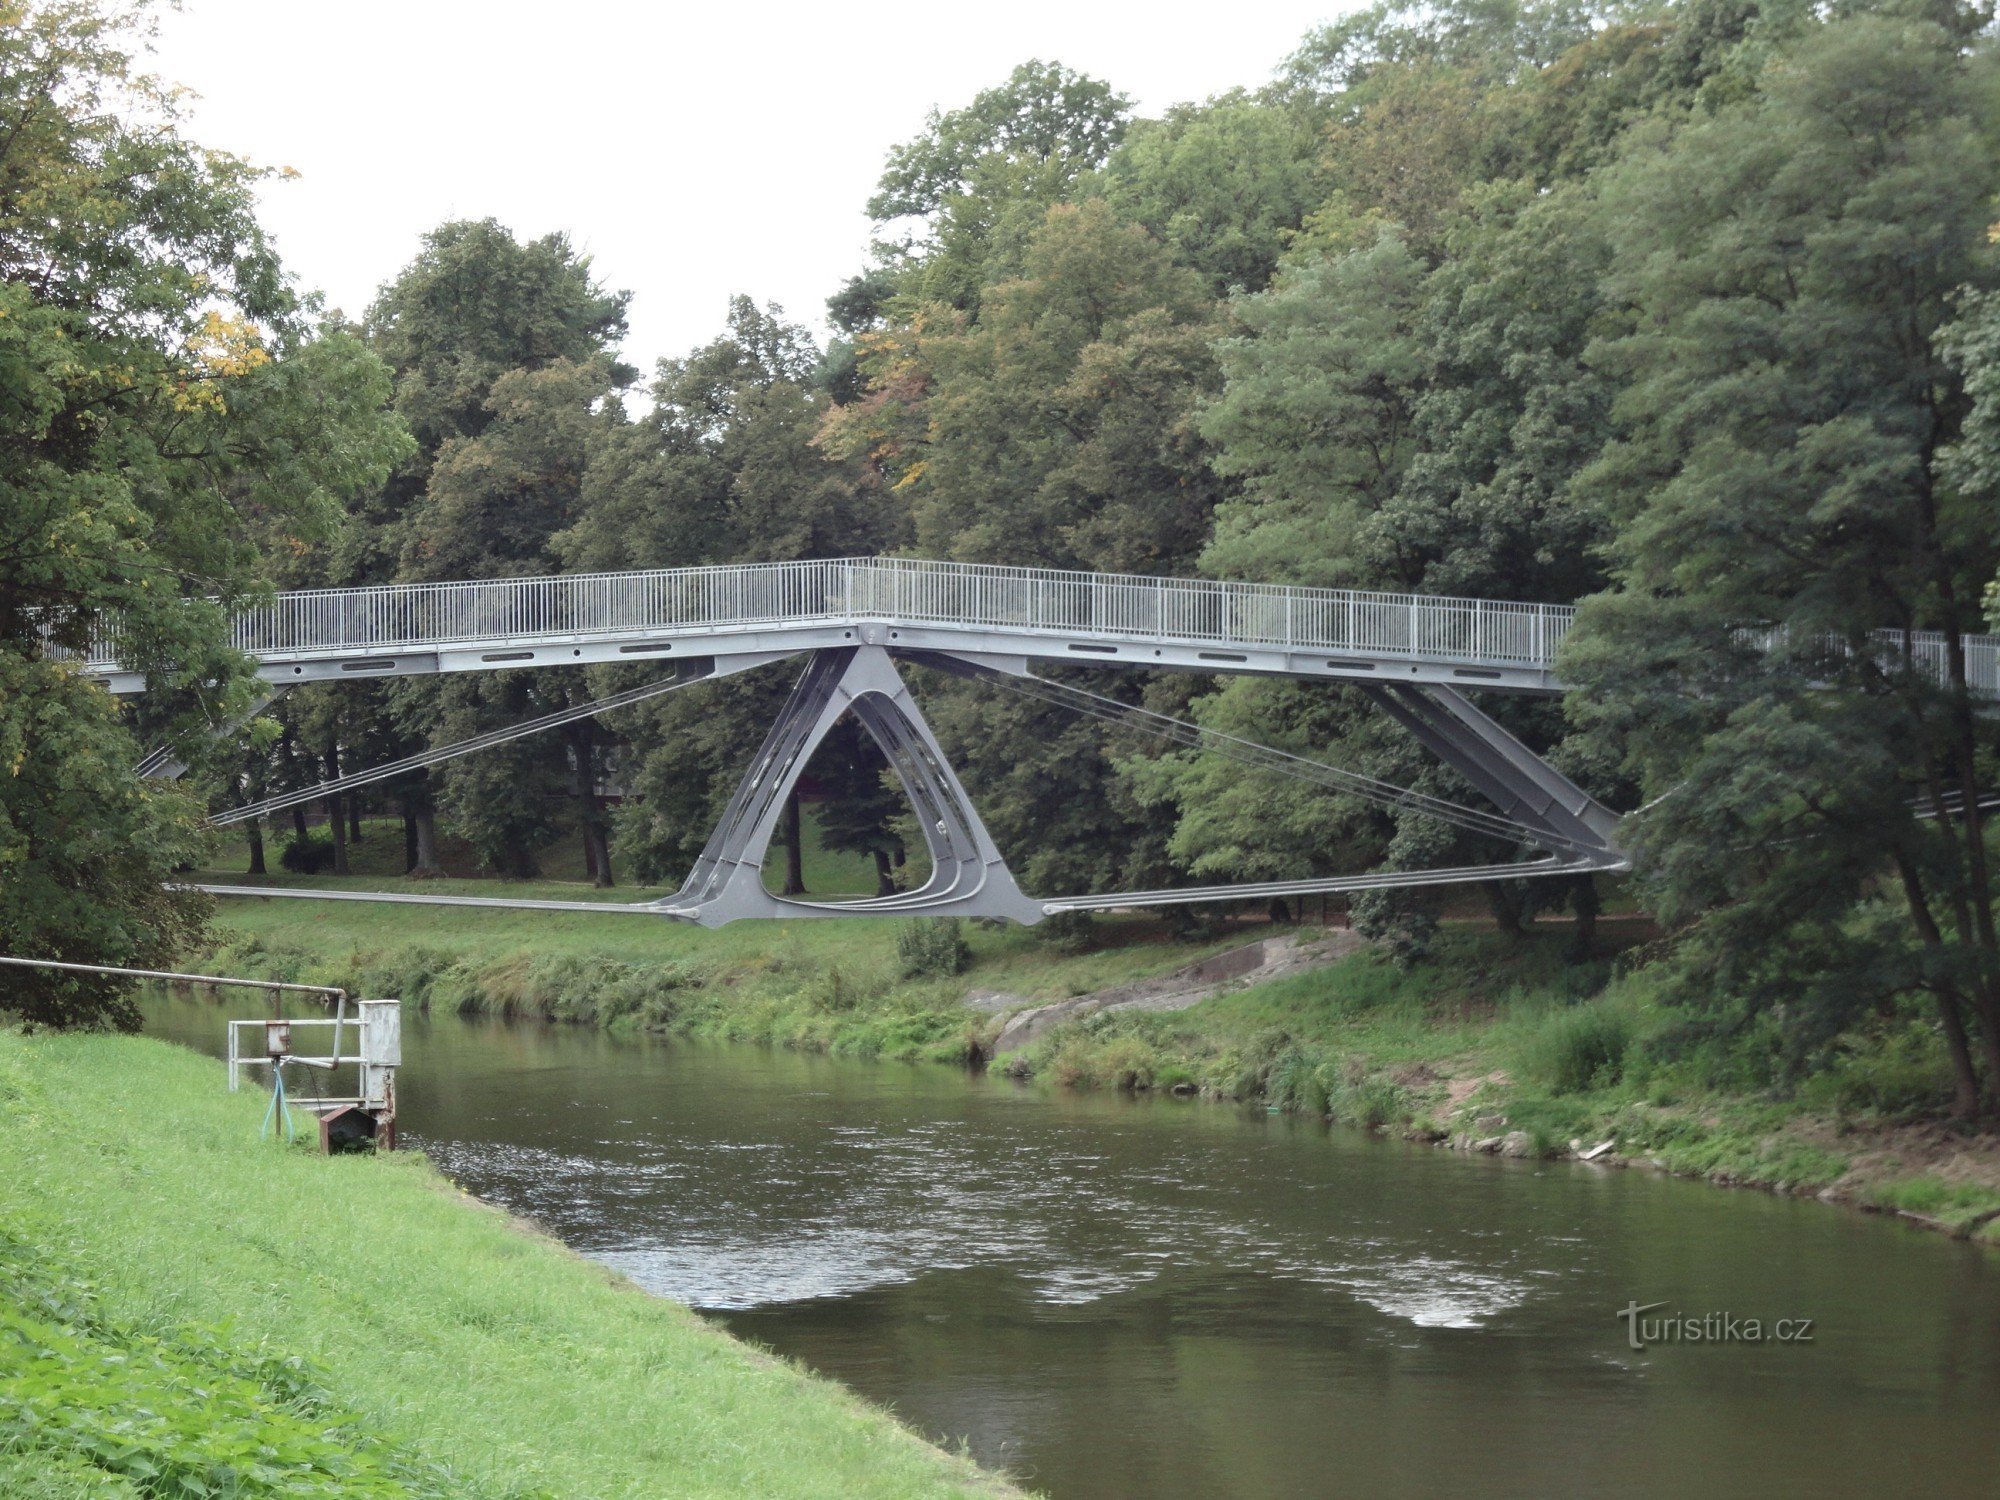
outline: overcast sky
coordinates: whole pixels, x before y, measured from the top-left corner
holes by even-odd
[[[266,187],[264,218],[292,272],[353,316],[414,255],[420,233],[446,219],[494,216],[525,239],[560,229],[593,258],[601,281],[633,292],[626,357],[649,375],[654,361],[714,337],[732,293],[779,303],[818,332],[825,298],[862,263],[870,232],[863,209],[889,147],[920,132],[929,107],[956,108],[1029,57],[1057,60],[1114,83],[1146,114],[1239,85],[1258,86],[1311,27],[1354,0],[1172,0],[1116,5],[1089,0],[999,0],[992,4],[637,3],[633,0],[394,0],[188,0],[162,17],[157,71],[195,90],[194,138],[302,176]]]

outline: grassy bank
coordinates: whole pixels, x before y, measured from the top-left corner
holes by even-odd
[[[1071,1086],[1192,1091],[1332,1117],[1464,1149],[1543,1157],[1576,1156],[1606,1144],[1598,1159],[1903,1212],[1947,1230],[2000,1243],[2000,1138],[1943,1124],[1952,1089],[1942,1043],[1924,1016],[1885,1017],[1807,1078],[1788,1077],[1775,1028],[1703,1037],[1694,1017],[1661,1001],[1645,971],[1625,972],[1613,957],[1582,965],[1566,961],[1569,938],[1560,928],[1518,941],[1470,926],[1446,933],[1435,959],[1405,971],[1371,950],[1318,970],[1224,994],[1177,1013],[1111,1012],[1064,1024],[1003,1062],[1009,1070]]]
[[[1063,948],[1019,927],[964,926],[971,966],[961,975],[905,976],[897,949],[900,923],[876,919],[740,922],[714,931],[648,916],[442,908],[246,898],[221,903],[214,947],[198,958],[223,972],[333,984],[439,1010],[524,1015],[718,1040],[750,1041],[855,1054],[944,1061],[980,1056],[993,1029],[991,1020],[962,1004],[967,989],[982,986],[1052,1000],[1166,972],[1256,934],[1239,930],[1184,943],[1151,917],[1103,919],[1081,951]],[[507,883],[508,895],[577,898],[582,887],[553,883]],[[492,881],[437,881],[425,887],[443,893],[493,893]],[[311,883],[337,887],[409,889],[398,882],[320,877]],[[624,890],[611,899],[639,901],[643,894]]]
[[[742,1346],[680,1307],[649,1296],[458,1193],[414,1155],[329,1158],[258,1141],[260,1099],[224,1093],[215,1063],[155,1040],[97,1036],[31,1037],[0,1031],[0,1493],[22,1497],[236,1495],[583,1497],[694,1495],[901,1496],[1009,1493],[999,1481],[933,1448],[838,1388]]]
[[[1950,1078],[1936,1032],[1922,1014],[1879,1019],[1807,1079],[1788,1076],[1774,1029],[1703,1038],[1697,1019],[1666,1005],[1616,958],[1620,935],[1645,928],[1613,921],[1601,931],[1606,958],[1573,964],[1568,927],[1549,923],[1523,941],[1464,920],[1449,925],[1434,959],[1405,971],[1374,951],[1274,982],[1235,989],[1179,1012],[1113,1011],[1065,1022],[997,1065],[1063,1086],[1190,1092],[1306,1112],[1473,1149],[1562,1157],[1610,1143],[1600,1159],[1856,1202],[2000,1242],[2000,1140],[1943,1125]],[[987,1058],[1002,1018],[964,1004],[970,990],[1000,991],[1029,1003],[1062,999],[1167,972],[1270,930],[1252,926],[1186,943],[1149,917],[1100,918],[1085,951],[1066,951],[1023,929],[965,927],[971,965],[960,975],[910,979],[899,972],[896,923],[867,920],[736,924],[714,932],[643,918],[244,900],[224,903],[212,962],[237,972],[338,983],[442,1009],[506,1012],[673,1034],[914,1059]],[[508,887],[574,895],[576,886]]]

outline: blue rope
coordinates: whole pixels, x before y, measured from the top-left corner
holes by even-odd
[[[268,1139],[271,1135],[275,1119],[282,1119],[287,1144],[294,1143],[296,1138],[295,1128],[287,1103],[281,1063],[273,1059],[273,1089],[271,1101],[260,1131],[260,1140]]]

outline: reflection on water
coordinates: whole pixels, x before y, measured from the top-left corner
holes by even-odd
[[[538,1219],[579,1250],[891,1405],[907,1420],[1058,1496],[1380,1494],[1853,1494],[1923,1482],[1948,1494],[1994,1493],[1989,1428],[2000,1407],[2000,1283],[1982,1251],[1819,1206],[1592,1168],[1469,1158],[1276,1117],[1194,1104],[1046,1093],[950,1071],[634,1041],[531,1025],[411,1017],[401,1089],[406,1133],[466,1188]],[[1635,1299],[1695,1314],[1817,1318],[1813,1344],[1629,1349],[1616,1311]],[[216,1051],[221,1013],[193,1003],[155,1003],[154,1028]]]

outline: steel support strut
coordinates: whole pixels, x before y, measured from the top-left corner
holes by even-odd
[[[678,895],[659,903],[659,911],[710,926],[750,917],[812,917],[869,914],[955,915],[1002,918],[1033,925],[1046,915],[1043,905],[1022,894],[885,649],[868,645],[815,652]],[[762,867],[786,800],[820,742],[849,711],[881,748],[917,813],[930,855],[931,875],[921,888],[892,896],[842,902],[817,902],[774,896],[763,886]]]
[[[1511,819],[1542,830],[1566,845],[1618,853],[1616,836],[1620,816],[1593,799],[1453,688],[1435,685],[1364,685],[1362,690],[1442,761],[1449,765]]]

